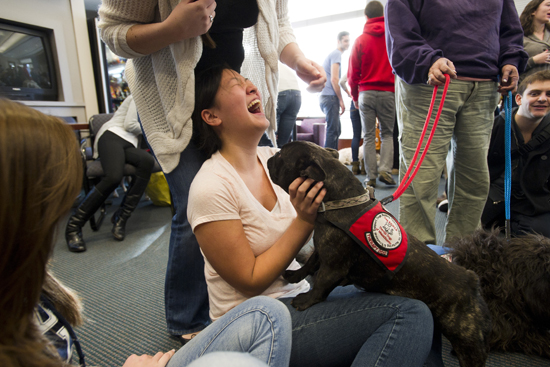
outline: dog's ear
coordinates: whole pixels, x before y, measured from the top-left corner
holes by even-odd
[[[310,178],[316,181],[324,181],[326,177],[326,174],[324,170],[317,162],[313,161],[312,161],[310,165],[305,169],[301,171],[300,176]]]
[[[328,152],[329,152],[334,158],[339,159],[339,152],[336,150],[335,149],[326,147],[327,148],[323,148]]]

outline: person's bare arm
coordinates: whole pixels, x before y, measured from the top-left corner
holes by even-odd
[[[296,71],[297,76],[299,77],[308,84],[307,90],[310,92],[319,92],[324,88],[326,81],[326,74],[323,68],[313,61],[306,58],[296,43],[291,42],[282,50],[280,57],[280,61]]]
[[[326,191],[322,187],[322,183],[316,183],[308,193],[308,188],[315,182],[311,179],[299,178],[293,182],[289,188],[291,200],[298,214],[287,230],[268,250],[256,257],[252,251],[240,220],[230,220],[209,222],[195,227],[195,234],[202,251],[209,262],[223,279],[240,292],[249,297],[255,296],[264,292],[289,265],[311,234],[317,211]]]
[[[345,111],[345,107],[341,91],[339,84],[339,79],[338,77],[340,68],[340,64],[339,63],[335,63],[331,65],[331,83],[334,91],[335,91],[337,98],[338,96],[341,111],[340,114],[342,115]]]
[[[179,41],[199,36],[206,33],[210,28],[212,24],[210,16],[215,17],[215,12],[216,4],[215,0],[182,0],[173,10],[166,20],[160,23],[136,24],[129,29],[126,36],[126,42],[131,49],[142,54],[147,55],[153,53]]]

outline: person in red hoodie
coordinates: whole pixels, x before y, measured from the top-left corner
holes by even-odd
[[[363,148],[365,167],[367,174],[366,184],[375,188],[377,178],[387,185],[397,185],[391,174],[394,150],[393,143],[393,133],[395,116],[394,76],[387,55],[385,38],[384,9],[382,4],[377,1],[369,1],[365,9],[366,22],[362,35],[357,38],[351,51],[348,72],[348,82],[351,88],[351,94],[355,105],[360,111],[363,135]],[[381,145],[380,150],[380,164],[377,168],[375,137],[376,117],[380,124]]]

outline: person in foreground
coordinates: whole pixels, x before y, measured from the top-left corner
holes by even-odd
[[[78,297],[53,277],[48,270],[47,264],[55,242],[55,233],[60,220],[64,218],[81,188],[82,170],[80,153],[73,131],[60,120],[43,114],[21,104],[0,99],[0,231],[2,238],[0,245],[0,326],[0,367],[34,367],[67,366],[74,355],[79,354],[79,365],[84,365],[84,355],[72,327],[82,322]],[[215,365],[220,366],[288,366],[290,354],[291,338],[290,316],[286,307],[270,297],[254,297],[232,310],[207,328],[177,352],[158,353],[154,356],[129,356],[123,367],[162,367],[170,360],[169,366],[186,366],[195,361],[193,366]],[[208,356],[205,361],[201,361],[203,355]]]
[[[512,110],[511,150],[512,158],[512,177],[510,212],[512,233],[518,235],[524,232],[535,232],[550,238],[550,229],[547,225],[550,221],[550,188],[549,184],[550,174],[550,107],[550,70],[545,70],[530,75],[523,80],[515,97],[518,107]],[[505,218],[504,195],[505,165],[505,116],[503,111],[495,120],[489,148],[488,161],[491,183],[489,194],[482,216],[482,223],[487,229],[494,225],[503,226]]]
[[[325,194],[322,182],[299,178],[290,185],[288,194],[281,188],[273,184],[267,173],[266,161],[278,149],[256,146],[269,123],[264,115],[258,90],[251,82],[233,71],[219,67],[207,70],[200,75],[202,83],[196,86],[196,101],[193,117],[195,139],[210,158],[205,162],[191,185],[188,217],[205,258],[205,272],[209,294],[211,319],[216,320],[252,296],[263,295],[278,299],[287,306],[292,318],[292,339],[291,366],[422,366],[429,354],[433,335],[433,319],[427,306],[420,301],[381,294],[362,292],[352,287],[338,287],[326,300],[302,312],[295,310],[290,303],[293,297],[310,289],[306,280],[291,285],[281,277],[285,269],[297,269],[299,265],[294,258],[312,233],[317,210]]]

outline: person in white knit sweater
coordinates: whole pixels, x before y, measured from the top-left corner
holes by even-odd
[[[205,158],[191,140],[192,132],[191,116],[194,104],[195,69],[203,69],[224,61],[258,85],[263,96],[265,112],[270,123],[267,132],[273,142],[276,125],[275,111],[277,91],[277,61],[281,61],[295,71],[300,78],[309,84],[309,91],[321,91],[327,78],[321,67],[305,57],[296,43],[287,13],[287,0],[207,0],[184,0],[180,2],[168,0],[104,0],[99,10],[101,37],[116,55],[132,59],[127,63],[126,74],[131,91],[134,96],[145,136],[165,174],[170,187],[176,211],[172,224],[165,290],[165,302],[168,331],[175,336],[201,331],[210,321],[208,314],[208,298],[203,270],[204,264],[197,242],[191,231],[186,215],[189,187]],[[203,47],[203,36],[207,32],[213,41],[209,47]]]

